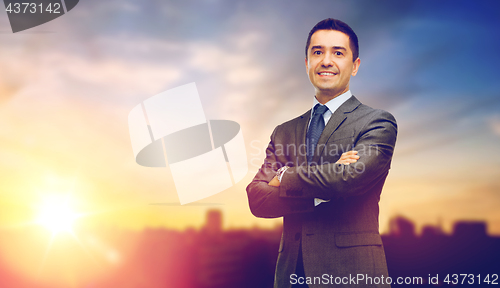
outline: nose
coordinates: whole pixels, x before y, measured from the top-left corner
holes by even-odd
[[[321,63],[323,67],[332,67],[334,64],[333,59],[333,55],[330,53],[324,53],[324,56]]]

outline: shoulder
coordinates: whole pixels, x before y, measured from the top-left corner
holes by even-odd
[[[364,104],[360,104],[357,109],[353,112],[357,114],[361,114],[366,115],[370,118],[379,118],[386,119],[391,121],[396,122],[395,117],[389,112],[382,109],[376,109]]]
[[[310,116],[311,112],[311,109],[299,116],[285,122],[279,125],[274,129],[276,130],[278,129],[283,130],[294,129],[301,123],[308,120]]]
[[[387,120],[396,124],[395,118],[392,114],[387,111],[380,109],[376,109],[362,103],[353,95],[348,101],[349,101],[346,106],[353,108],[350,112],[357,117],[364,118],[368,120],[375,120],[380,119]],[[345,112],[349,112],[349,108],[345,108]]]
[[[354,101],[350,101],[353,103],[349,108],[344,108],[344,112],[347,117],[345,121],[354,127],[356,127],[355,130],[363,133],[377,129],[381,129],[384,131],[388,131],[395,135],[397,134],[398,126],[395,117],[389,112],[382,109],[376,109],[369,106],[361,103],[353,95]]]
[[[358,126],[360,135],[363,135],[367,133],[372,133],[372,137],[374,135],[382,136],[386,137],[385,143],[395,143],[396,136],[398,132],[398,128],[397,123],[394,116],[390,113],[384,110],[380,109],[375,109],[366,105],[362,104],[352,113],[354,117],[351,118],[351,121],[355,121],[352,124]]]
[[[307,125],[310,115],[311,109],[303,114],[297,117],[287,121],[275,127],[271,135],[271,140],[275,142],[291,143],[296,141],[296,137],[297,133],[302,133],[303,129],[307,129]]]

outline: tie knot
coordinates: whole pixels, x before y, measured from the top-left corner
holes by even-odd
[[[329,108],[325,105],[316,104],[314,108],[314,112],[313,114],[315,115],[320,114],[318,115],[323,115],[328,109]]]

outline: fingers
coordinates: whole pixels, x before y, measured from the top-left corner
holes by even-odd
[[[279,180],[277,176],[276,176],[267,184],[270,186],[279,187],[280,185],[280,184]]]
[[[346,155],[347,156],[355,155],[359,152],[358,151],[350,150],[352,151],[348,151],[342,154],[342,156]]]
[[[358,151],[347,151],[341,155],[341,157],[336,163],[347,165],[357,162],[357,161],[359,158],[358,154],[357,156]]]

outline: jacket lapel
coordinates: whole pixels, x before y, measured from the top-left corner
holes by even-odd
[[[301,165],[307,162],[307,157],[306,152],[307,154],[306,143],[306,137],[307,129],[311,114],[311,109],[304,113],[298,120],[298,125],[296,126],[295,137],[296,137],[295,142],[297,146],[296,149],[297,152],[296,157],[296,165]]]
[[[348,100],[341,105],[332,115],[321,135],[316,148],[315,154],[313,158],[313,162],[316,162],[318,157],[322,154],[327,142],[330,140],[334,132],[338,130],[339,128],[345,121],[351,112],[355,110],[361,103],[358,99],[353,96],[351,96]]]

